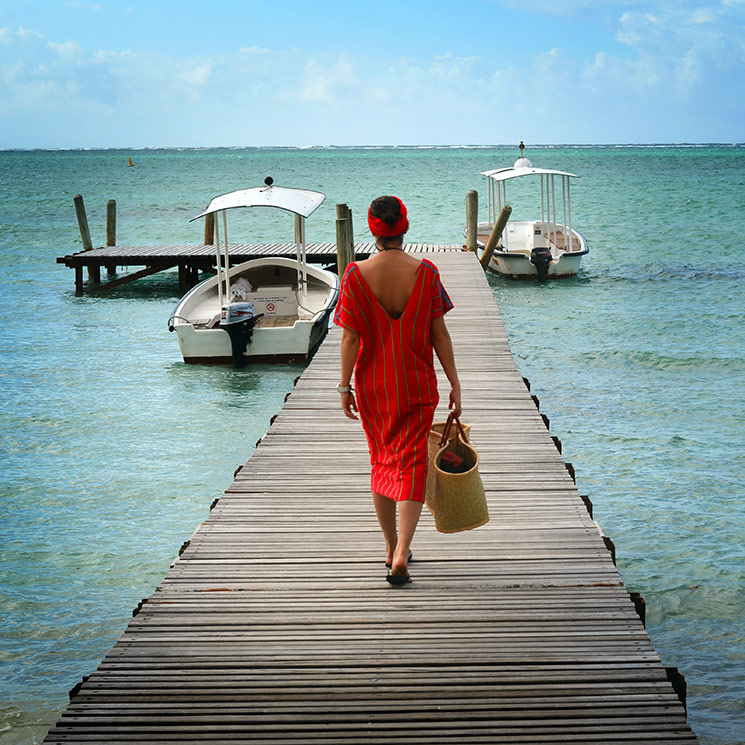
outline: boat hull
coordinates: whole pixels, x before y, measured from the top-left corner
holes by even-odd
[[[579,271],[582,259],[589,251],[586,239],[577,230],[571,229],[571,250],[564,250],[563,235],[569,232],[564,225],[548,225],[539,221],[522,221],[508,224],[507,247],[501,245],[494,251],[488,268],[500,275],[520,280],[536,280],[539,272],[530,259],[533,248],[545,247],[550,249],[552,258],[548,268],[547,279],[557,279],[575,276]],[[479,257],[483,255],[486,242],[491,231],[491,225],[482,222],[477,229],[479,238],[477,249]],[[546,239],[550,236],[559,236],[558,242]]]
[[[336,275],[316,267],[306,266],[308,288],[305,296],[299,291],[297,279],[298,262],[280,256],[247,261],[230,269],[231,288],[246,279],[242,300],[253,304],[257,314],[262,316],[252,333],[243,356],[245,362],[303,362],[312,356],[328,332],[329,318],[336,304],[339,292],[339,281]],[[228,364],[234,362],[230,335],[219,325],[221,304],[218,292],[217,277],[213,277],[191,289],[176,307],[169,325],[176,334],[183,359],[187,363]]]
[[[495,251],[489,265],[489,269],[499,274],[519,280],[537,280],[537,268],[532,264],[527,256]],[[576,276],[580,267],[582,256],[564,254],[556,262],[551,264],[548,269],[548,279],[558,279]]]
[[[328,331],[331,308],[316,322],[298,321],[291,327],[276,329],[255,329],[244,356],[250,363],[301,363],[312,357]],[[233,362],[231,342],[228,333],[221,328],[211,329],[196,329],[190,324],[184,324],[176,329],[180,349],[185,363],[193,364],[229,364]]]

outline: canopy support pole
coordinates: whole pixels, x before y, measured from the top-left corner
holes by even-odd
[[[566,235],[568,219],[567,218],[567,198],[566,193],[568,178],[562,175],[562,197],[563,217],[564,231],[565,235],[564,240],[564,251],[571,250],[567,248],[568,245],[567,240],[572,237]]]
[[[307,272],[306,257],[305,234],[305,220],[302,215],[295,213],[295,230],[296,256],[298,263],[298,283],[301,287],[302,297],[307,297]]]
[[[221,266],[220,237],[219,220],[215,220],[214,224],[215,234],[216,264],[217,275],[216,275],[218,294],[219,303],[221,310],[224,303],[223,298],[223,292],[221,270]]]
[[[567,204],[568,218],[569,246],[569,251],[574,249],[573,243],[572,222],[571,208],[570,185],[570,178],[566,176],[567,188]]]
[[[223,221],[224,243],[225,274],[225,293],[226,303],[229,303],[231,298],[230,291],[230,278],[229,255],[227,221],[227,210],[223,210],[222,213]]]

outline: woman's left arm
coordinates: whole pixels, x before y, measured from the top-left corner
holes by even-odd
[[[435,351],[451,386],[449,401],[449,407],[457,416],[461,415],[462,408],[460,383],[455,363],[452,341],[443,316],[437,316],[432,322],[430,338]]]
[[[339,386],[344,387],[351,386],[351,380],[360,345],[360,334],[344,326],[342,333],[341,346],[341,376]],[[350,389],[349,393],[340,393],[342,409],[348,418],[354,419],[358,418],[355,413],[357,409],[356,401],[353,393]]]

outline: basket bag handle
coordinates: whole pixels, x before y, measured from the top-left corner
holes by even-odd
[[[458,416],[453,411],[449,415],[445,425],[439,447],[446,446],[450,438],[450,433],[453,423],[457,425],[460,434],[464,442],[468,443],[468,437],[462,425]]]

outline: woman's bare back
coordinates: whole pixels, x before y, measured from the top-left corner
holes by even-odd
[[[417,277],[417,271],[421,264],[420,260],[400,250],[391,249],[381,251],[366,260],[357,263],[364,280],[384,310],[394,318],[399,318],[406,308],[409,299],[413,291]]]

